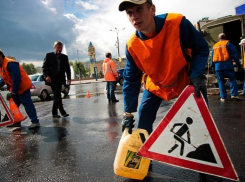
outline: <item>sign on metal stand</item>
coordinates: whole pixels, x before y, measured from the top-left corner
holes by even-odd
[[[194,92],[194,86],[188,86],[179,97],[163,119],[144,144],[137,154],[140,156],[175,166],[200,172],[226,178],[238,181],[238,177],[216,126],[207,106],[203,97],[197,98]]]
[[[9,109],[9,108],[6,103],[1,94],[0,92],[0,127],[1,127],[14,124],[14,119]]]

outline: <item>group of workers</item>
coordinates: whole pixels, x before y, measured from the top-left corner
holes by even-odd
[[[7,94],[6,99],[9,100],[12,98],[17,106],[18,108],[22,102],[24,108],[32,123],[29,127],[29,129],[33,129],[39,127],[40,125],[36,110],[34,105],[31,99],[31,95],[30,90],[32,86],[32,83],[29,77],[26,73],[21,65],[17,62],[9,58],[5,57],[4,53],[0,49],[0,76],[1,74],[0,87],[6,84],[8,89],[10,92]],[[68,87],[71,83],[71,74],[68,57],[60,52],[62,52],[63,45],[61,41],[56,41],[54,44],[54,52],[47,53],[44,59],[43,66],[43,72],[45,79],[45,84],[51,86],[54,96],[52,111],[53,118],[59,118],[62,116],[58,115],[58,109],[63,117],[70,116],[66,112],[63,107],[61,95],[61,86],[66,84],[65,73],[66,73],[68,80]],[[18,122],[8,126],[9,127],[21,127],[21,123]]]
[[[120,3],[119,7],[119,11],[125,11],[128,19],[132,25],[136,30],[127,42],[126,51],[126,57],[127,61],[124,73],[123,96],[124,104],[124,111],[122,122],[122,131],[127,127],[130,134],[135,122],[133,113],[137,111],[138,103],[138,98],[142,82],[145,88],[138,113],[139,115],[138,128],[147,130],[149,134],[153,131],[153,124],[161,102],[165,102],[178,97],[187,85],[193,85],[195,90],[195,94],[198,98],[202,94],[208,106],[207,91],[204,79],[204,70],[208,59],[209,53],[208,45],[204,38],[186,18],[180,14],[169,13],[155,16],[156,8],[151,0],[125,0]],[[233,64],[233,59],[238,66],[241,66],[238,58],[238,54],[235,48],[226,38],[225,34],[219,34],[219,42],[214,45],[211,57],[212,65],[215,69],[220,90],[221,101],[225,101],[227,97],[225,86],[225,78],[229,78],[231,90],[231,98],[239,101],[236,79]],[[31,128],[39,126],[35,108],[30,98],[30,91],[31,83],[23,69],[17,62],[4,57],[3,53],[0,51],[0,67],[1,75],[3,80],[1,84],[6,83],[10,88],[12,98],[19,98],[32,122]],[[68,84],[70,84],[70,71],[68,68],[68,57],[61,54],[62,46],[62,42],[56,42],[54,46],[56,52],[47,54],[44,61],[43,68],[44,75],[46,79],[46,83],[50,84],[55,96],[52,113],[54,118],[59,118],[57,111],[58,108],[64,118],[68,115],[63,108],[60,93],[61,85],[64,81],[64,75],[67,74],[68,80]],[[115,64],[111,59],[111,54],[106,52],[106,58],[103,64],[103,71],[107,85],[107,96],[108,102],[118,102],[115,95],[116,80],[118,76]],[[245,38],[241,43],[245,48]],[[245,95],[245,86],[242,94]],[[62,76],[62,79],[57,79]]]

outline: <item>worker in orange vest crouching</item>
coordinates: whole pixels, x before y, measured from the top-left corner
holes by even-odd
[[[126,66],[124,72],[124,83],[123,87],[124,103],[124,112],[122,123],[122,131],[127,127],[130,133],[132,132],[134,117],[132,113],[137,111],[138,101],[138,97],[140,90],[143,71],[144,72],[145,88],[139,109],[139,115],[138,128],[145,129],[150,134],[153,129],[153,123],[156,117],[157,112],[162,101],[165,102],[178,97],[187,85],[194,85],[196,97],[200,97],[201,91],[207,103],[207,92],[204,79],[204,69],[208,58],[209,52],[208,45],[202,36],[186,18],[182,15],[169,13],[155,16],[156,8],[151,0],[125,0],[120,3],[119,7],[119,11],[125,11],[130,22],[137,31],[130,37],[127,43],[126,52]]]
[[[114,91],[116,90],[116,86],[117,80],[118,75],[115,63],[110,59],[112,58],[111,53],[106,53],[106,59],[104,61],[102,66],[104,77],[107,82],[106,88],[107,92],[107,98],[109,103],[112,102],[118,102],[120,101],[116,99]]]
[[[30,79],[26,73],[23,68],[19,63],[14,60],[5,57],[5,56],[1,50],[0,51],[0,74],[2,79],[0,81],[0,87],[4,86],[6,84],[9,91],[11,92],[6,95],[8,101],[12,97],[14,101],[18,107],[19,107],[22,102],[27,114],[31,120],[32,124],[29,126],[29,130],[30,129],[36,128],[40,126],[39,120],[37,117],[37,115],[35,107],[31,99],[30,89],[32,85],[32,83]],[[15,124],[8,126],[11,127],[20,127],[22,123],[15,123]]]

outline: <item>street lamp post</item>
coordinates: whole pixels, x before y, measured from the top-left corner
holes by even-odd
[[[79,65],[79,50],[77,50],[77,54],[78,58],[77,68],[79,69],[79,81],[81,84],[81,80],[80,77],[81,73]]]
[[[118,35],[119,31],[126,29],[124,28],[120,30],[116,28],[118,27],[115,27],[115,30],[110,29],[110,31],[112,31],[116,33],[117,35],[117,43],[118,53],[119,67],[120,69],[121,64],[120,57],[119,44],[119,40]]]

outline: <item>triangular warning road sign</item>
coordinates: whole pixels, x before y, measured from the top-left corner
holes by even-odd
[[[1,127],[13,124],[14,123],[14,119],[6,103],[1,94],[0,92],[0,127]]]
[[[163,119],[159,124],[139,151],[138,154],[140,156],[172,165],[201,172],[235,180],[238,180],[237,175],[220,136],[212,117],[202,96],[198,99],[194,93],[194,86],[187,86]]]

